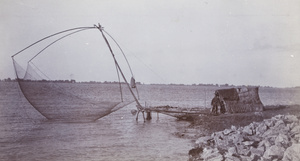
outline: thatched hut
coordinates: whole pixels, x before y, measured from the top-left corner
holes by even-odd
[[[219,93],[219,95],[221,100],[224,100],[226,109],[227,112],[232,113],[257,112],[262,111],[263,111],[264,107],[259,97],[258,91],[259,87],[242,87],[240,88],[221,89],[215,91]]]

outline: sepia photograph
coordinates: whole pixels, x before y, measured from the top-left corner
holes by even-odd
[[[233,0],[151,0],[88,0],[84,1],[74,0],[0,0],[0,33],[1,37],[0,50],[0,160],[7,161],[61,161],[202,161],[300,161],[300,153],[300,0]]]

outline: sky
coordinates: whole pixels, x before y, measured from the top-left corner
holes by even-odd
[[[58,1],[48,0],[0,0],[0,14],[1,18],[0,29],[1,40],[0,47],[0,79],[15,77],[11,56],[32,43],[48,35],[67,29],[82,26],[92,26],[99,23],[112,35],[124,50],[133,71],[136,81],[144,83],[216,84],[251,85],[282,87],[289,87],[300,86],[300,76],[299,71],[300,63],[300,0],[294,0],[211,0],[125,0],[71,0]],[[88,79],[89,75],[71,74],[70,78],[79,79]],[[56,59],[50,63],[59,66],[60,60]],[[73,56],[74,62],[79,61],[82,57]],[[45,58],[40,64],[50,64]],[[90,50],[98,50],[94,47],[90,46]],[[51,73],[60,73],[56,69]],[[78,70],[78,72],[89,73],[85,71]],[[104,72],[106,76],[112,72]],[[79,66],[86,67],[82,62]],[[66,45],[66,50],[71,47]],[[86,42],[87,45],[93,42]]]

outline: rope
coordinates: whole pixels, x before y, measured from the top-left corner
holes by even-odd
[[[122,85],[121,84],[119,71],[116,64],[115,65],[116,69],[118,78],[120,91],[121,96],[121,100],[123,103],[123,98]]]
[[[19,54],[25,50],[40,42],[56,35],[58,35],[62,33],[67,32],[74,30],[83,29],[92,29],[96,27],[78,27],[76,28],[69,29],[59,32],[58,32],[43,38],[30,45],[26,47],[20,51],[11,56],[12,57],[13,57]]]
[[[112,36],[107,32],[103,29],[102,29],[116,44],[120,50],[124,57],[130,70],[132,77],[134,76],[130,65],[129,64],[128,60],[123,51],[121,47],[120,46]]]
[[[22,99],[21,95],[23,94],[20,88],[18,88],[18,94],[21,101],[22,101]],[[25,116],[32,121],[32,120],[34,120],[29,117],[27,112],[24,106],[22,106],[24,111],[26,112],[23,112],[27,115]],[[15,69],[15,74],[17,79],[17,83],[19,80],[18,79],[18,76],[16,71]],[[16,63],[14,59],[13,58],[13,63],[14,67],[16,64],[14,63]],[[19,83],[18,84],[18,86],[20,86]],[[22,69],[24,70],[23,67]]]
[[[120,90],[121,94],[121,99],[123,103],[123,96],[122,91],[120,74],[122,76],[135,100],[138,105],[138,107],[142,107],[138,101],[130,86],[125,77],[116,59],[112,49],[110,45],[103,32],[104,32],[115,42],[122,53],[130,70],[132,76],[133,78],[133,73],[128,61],[123,51],[117,42],[105,31],[103,29],[100,25],[98,26],[94,25],[93,27],[80,27],[69,29],[59,32],[53,34],[43,38],[31,44],[18,52],[11,56],[13,60],[16,75],[20,89],[27,101],[42,115],[48,119],[52,118],[42,113],[38,108],[34,106],[35,101],[31,102],[30,100],[24,93],[25,88],[23,88],[21,84],[22,84],[21,79],[19,79],[18,72],[18,68],[15,66],[17,65],[14,59],[14,57],[21,53],[27,49],[45,40],[58,35],[61,34],[64,34],[59,37],[43,48],[36,53],[27,63],[27,68],[25,72],[26,72],[23,79],[25,79],[25,75],[31,79],[35,80],[35,77],[41,78],[45,77],[50,80],[51,80],[47,75],[36,66],[33,62],[33,60],[48,48],[57,42],[65,38],[74,34],[85,30],[94,29],[99,29],[113,57],[118,77]],[[62,91],[62,88],[60,88],[59,89],[59,85],[55,84],[54,85],[51,83],[52,84],[48,84],[53,88],[54,87],[58,87],[56,90],[57,94],[62,94],[69,97],[78,99],[85,102],[89,103],[91,105],[97,105],[97,103],[92,101],[87,100],[76,95],[72,94],[68,91]],[[104,115],[108,115],[108,114],[117,110],[125,106],[119,107],[117,106],[121,103],[118,103],[114,105],[112,110],[106,114]],[[30,73],[31,69],[35,73]],[[30,67],[30,70],[28,68]]]
[[[73,32],[59,38],[48,45],[40,51],[27,62],[30,62],[41,53],[46,49],[55,43],[62,39],[71,35],[82,31],[86,30],[88,29],[81,29],[81,30]]]
[[[114,38],[107,32],[102,28],[103,31],[114,41],[120,50],[123,56],[124,57],[129,68],[131,73],[131,75],[134,79],[134,76],[132,70],[132,69],[126,56],[124,52],[120,46]],[[136,90],[138,98],[139,99],[140,99],[139,96],[138,88],[136,86]]]
[[[120,72],[124,80],[128,87],[136,102],[139,107],[142,107],[135,95],[132,90],[128,82],[121,69],[117,61],[110,45],[105,35],[104,36],[103,28],[99,23],[98,25],[100,26],[93,25],[98,28],[102,35],[102,36],[104,39],[112,55],[116,65]]]
[[[38,71],[48,79],[51,80],[47,75],[43,72],[32,62],[30,62]],[[29,63],[28,61],[28,65],[29,67]],[[27,73],[27,72],[26,71],[26,73]]]

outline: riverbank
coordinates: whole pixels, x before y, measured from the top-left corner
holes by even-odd
[[[210,135],[214,132],[221,131],[227,128],[230,128],[232,125],[237,127],[244,126],[245,126],[253,122],[259,122],[265,119],[268,119],[275,116],[279,114],[285,115],[292,114],[298,116],[300,116],[300,105],[274,105],[270,106],[265,106],[265,110],[262,112],[237,113],[233,114],[223,114],[216,116],[205,116],[207,115],[199,116],[195,117],[189,126],[185,128],[180,129],[174,134],[178,137],[194,140],[202,136]]]
[[[190,126],[189,128],[194,129],[194,133],[192,135],[191,130],[187,130],[190,134],[181,133],[182,137],[189,137],[195,140],[195,148],[189,151],[190,160],[199,160],[203,159],[203,154],[205,154],[207,158],[211,155],[208,153],[216,153],[214,154],[216,158],[217,157],[225,159],[225,155],[232,160],[237,159],[237,160],[241,159],[240,156],[248,157],[257,158],[263,157],[268,158],[274,157],[275,156],[267,155],[272,151],[273,153],[275,148],[283,151],[282,148],[274,147],[275,143],[276,137],[272,137],[273,140],[268,147],[265,145],[259,149],[262,154],[262,156],[257,155],[250,151],[251,147],[253,150],[252,143],[259,143],[263,140],[266,140],[261,136],[256,137],[256,133],[257,134],[266,132],[264,131],[256,132],[254,129],[265,124],[265,120],[275,120],[272,125],[280,124],[279,128],[287,126],[287,122],[290,129],[279,133],[285,134],[294,127],[290,127],[291,121],[287,121],[286,117],[295,116],[292,118],[297,118],[296,122],[293,126],[300,122],[298,120],[300,116],[300,105],[281,105],[279,106],[266,106],[265,111],[261,112],[246,113],[232,114],[228,114],[216,116],[197,117]],[[291,137],[289,137],[289,143],[284,146],[284,150],[285,152],[289,146],[290,148],[292,144]],[[240,147],[242,141],[249,141],[245,143],[250,145],[237,148],[237,143]],[[240,140],[232,140],[232,139],[228,141],[228,136],[223,134],[230,134],[230,137],[229,138],[240,138]],[[230,150],[230,146],[234,147],[230,154],[228,151],[228,147]],[[266,126],[266,131],[273,128],[269,125],[270,126]],[[247,149],[243,151],[245,155],[240,154],[242,153],[240,149]],[[246,132],[242,130],[247,128],[249,133],[244,133]],[[235,136],[231,135],[232,134],[239,134],[239,136]],[[251,129],[254,133],[250,133],[249,129]],[[272,147],[273,149],[269,150],[266,148],[269,148]],[[282,159],[283,156],[276,156]],[[235,151],[236,156],[232,155]],[[253,140],[249,139],[249,135],[251,139],[257,138]],[[253,147],[257,148],[258,144]],[[208,142],[208,140],[212,141],[214,142]],[[264,157],[264,153],[265,153],[269,153],[265,155]],[[282,139],[281,137],[276,139]],[[281,124],[283,122],[286,124]],[[285,136],[280,136],[285,138]],[[215,155],[216,154],[221,154],[219,155]],[[281,121],[277,121],[281,119]],[[267,139],[268,141],[271,139]]]

